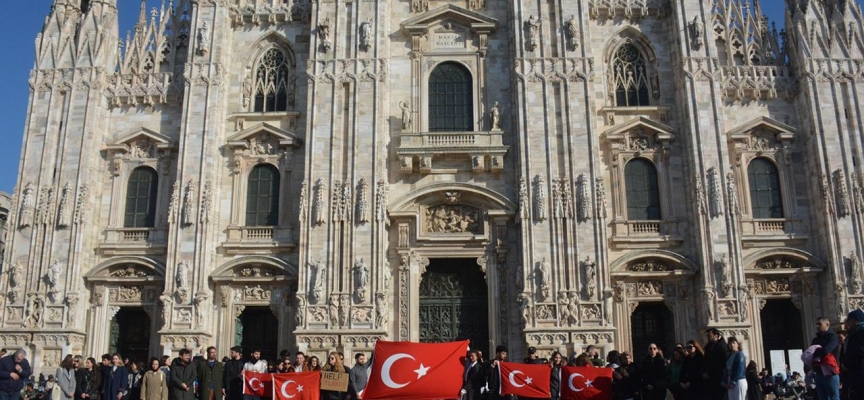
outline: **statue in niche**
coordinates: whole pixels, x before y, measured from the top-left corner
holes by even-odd
[[[196,294],[194,300],[195,305],[196,321],[196,327],[201,328],[206,325],[207,310],[209,303],[209,295],[205,292],[201,291]]]
[[[534,273],[537,287],[538,287],[538,296],[541,302],[548,299],[550,294],[551,272],[550,264],[547,262],[545,257],[538,263]]]
[[[181,260],[178,264],[175,278],[176,284],[178,289],[188,289],[189,285],[188,278],[189,270],[189,266],[185,260]]]
[[[614,297],[614,290],[608,287],[604,292],[604,319],[606,322],[606,324],[612,324],[612,317]]]
[[[56,290],[59,283],[60,277],[62,275],[63,269],[62,263],[58,260],[55,260],[48,269],[46,276],[46,281],[52,290]]]
[[[360,302],[364,302],[366,300],[366,296],[369,280],[369,269],[363,258],[355,261],[354,266],[352,267],[354,275],[355,287],[355,294]]]
[[[595,294],[596,286],[596,263],[591,260],[589,255],[582,263],[585,269],[586,285],[586,294],[589,299],[593,298]]]
[[[698,15],[696,15],[690,25],[693,36],[693,46],[695,50],[700,50],[704,43],[703,39],[704,33],[704,24]]]
[[[339,327],[338,300],[338,294],[330,294],[328,309],[330,322],[331,327]]]
[[[491,109],[489,114],[492,128],[493,131],[500,131],[500,114],[499,103],[496,101]]]
[[[403,131],[408,131],[412,129],[412,121],[411,114],[412,116],[412,111],[408,103],[404,101],[400,101],[399,106],[401,110],[402,128]]]
[[[317,304],[322,298],[324,287],[324,282],[326,275],[325,265],[320,261],[316,262],[309,262],[310,275],[311,297],[312,302]]]
[[[339,310],[338,310],[340,326],[348,326],[349,308],[350,308],[348,300],[348,295],[343,294],[339,296]]]
[[[387,318],[389,314],[389,309],[388,305],[387,296],[385,293],[377,293],[375,301],[376,309],[375,326],[379,328],[384,326],[387,322]]]
[[[302,296],[296,296],[296,303],[295,320],[297,328],[305,326],[306,299]]]
[[[325,18],[323,22],[318,25],[318,34],[321,41],[321,47],[324,53],[328,53],[333,44],[329,40],[331,33],[331,24],[329,18]]]
[[[16,264],[10,267],[10,275],[9,282],[11,287],[17,287],[21,284],[22,280],[23,273],[23,269],[20,264],[16,263]]]
[[[167,326],[170,320],[170,316],[171,308],[173,301],[172,297],[168,294],[164,294],[159,297],[159,299],[162,305],[162,313],[163,323]]]
[[[209,40],[209,27],[206,21],[204,21],[201,26],[198,30],[197,38],[198,46],[198,51],[200,55],[205,56],[208,54]]]
[[[372,43],[372,26],[373,22],[371,18],[361,23],[359,28],[360,34],[360,45],[361,49],[368,51],[371,47]]]
[[[441,205],[437,206],[426,208],[426,231],[433,233],[479,233],[480,229],[478,211],[472,207],[461,205]]]
[[[571,17],[565,24],[565,28],[569,39],[569,43],[571,47],[575,50],[579,47],[579,30],[578,23],[575,17],[575,15],[571,15]]]
[[[542,23],[542,19],[531,15],[527,21],[528,35],[528,41],[527,46],[529,51],[534,51],[538,47],[540,27]]]
[[[521,305],[521,317],[523,325],[527,327],[531,321],[531,309],[533,305],[529,294],[523,293],[519,295],[518,299]]]

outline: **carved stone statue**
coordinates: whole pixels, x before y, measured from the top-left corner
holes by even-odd
[[[27,327],[32,328],[40,326],[42,321],[45,309],[44,300],[38,295],[32,294],[28,295],[23,318],[23,327]]]
[[[331,327],[339,327],[339,315],[338,306],[339,298],[338,294],[331,294],[329,300],[328,308],[330,323]]]
[[[550,264],[549,264],[544,257],[539,263],[538,261],[535,271],[535,278],[538,289],[538,296],[541,302],[548,299],[550,294],[551,272]]]
[[[863,265],[855,252],[851,252],[849,256],[853,287],[854,294],[861,294],[862,290],[862,282],[862,278],[862,274],[864,274],[864,265]]]
[[[70,184],[67,182],[62,189],[57,218],[57,224],[58,228],[62,229],[67,227],[71,224],[72,202],[73,201],[72,197]]]
[[[713,291],[707,289],[702,291],[703,293],[703,307],[706,313],[706,318],[707,316],[708,321],[715,321],[714,306],[714,301],[715,295]]]
[[[339,310],[338,310],[340,326],[344,327],[348,325],[349,311],[350,308],[348,299],[348,295],[343,294],[339,296]]]
[[[46,281],[49,286],[52,290],[58,289],[59,280],[63,272],[63,265],[59,260],[55,260],[48,269],[46,276]]]
[[[9,278],[10,287],[14,288],[19,286],[22,282],[23,272],[23,268],[20,264],[16,263],[16,264],[10,267],[10,280]]]
[[[206,21],[204,21],[199,29],[198,28],[197,39],[198,53],[203,56],[207,56],[209,49],[209,27]]]
[[[576,19],[575,15],[571,15],[571,18],[565,22],[565,27],[567,35],[569,40],[568,41],[572,49],[578,49],[580,45],[579,40],[579,30],[578,23]]]
[[[527,327],[531,321],[531,309],[533,306],[530,296],[525,293],[520,294],[518,299],[521,305],[521,317],[523,325]]]
[[[296,327],[299,328],[306,326],[305,325],[306,300],[304,296],[297,295],[296,298],[296,304],[295,317]]]
[[[175,279],[176,283],[178,289],[188,289],[189,285],[188,278],[189,270],[189,266],[185,260],[181,260],[177,266]]]
[[[194,300],[196,317],[196,327],[201,328],[206,325],[206,319],[209,314],[207,309],[209,304],[209,294],[203,291],[199,291],[195,296]]]
[[[731,268],[728,261],[728,257],[724,254],[717,263],[719,269],[721,273],[721,287],[724,297],[728,298],[733,296],[732,290],[732,283]]]
[[[531,15],[527,23],[528,36],[527,47],[529,51],[534,51],[538,47],[539,39],[539,35],[540,27],[542,23],[542,19]]]
[[[159,298],[162,308],[162,320],[166,327],[169,323],[171,310],[173,303],[172,297],[168,294],[162,294]]]
[[[586,282],[585,286],[588,299],[592,299],[594,297],[596,288],[596,263],[591,260],[589,255],[582,263],[585,273]]]
[[[604,297],[603,301],[604,301],[603,309],[604,320],[607,325],[612,325],[612,316],[614,304],[614,291],[612,288],[608,288],[603,291]]]
[[[309,262],[308,264],[310,271],[311,301],[316,304],[321,300],[324,289],[324,281],[326,274],[325,265],[320,261],[316,262]]]
[[[364,302],[366,298],[366,293],[368,288],[369,278],[369,269],[363,258],[356,260],[352,268],[354,276],[355,290],[355,294],[360,302]]]
[[[694,17],[694,18],[690,25],[691,27],[693,38],[692,37],[693,46],[695,50],[700,50],[704,44],[704,38],[703,40],[704,32],[704,24],[698,15]]]
[[[77,305],[79,301],[79,296],[75,293],[68,293],[64,300],[66,304],[67,308],[67,326],[72,327],[77,319]]]
[[[19,228],[23,228],[31,226],[33,224],[33,220],[35,201],[35,190],[32,183],[27,183],[23,191],[19,217]]]
[[[371,49],[372,43],[372,38],[373,22],[371,18],[361,23],[359,27],[360,39],[360,49],[367,51]]]
[[[181,225],[184,226],[188,226],[193,225],[195,221],[194,190],[193,186],[192,181],[189,181],[185,187],[184,192],[182,208]]]
[[[389,312],[389,308],[386,293],[377,293],[375,300],[376,309],[375,311],[376,315],[375,320],[375,326],[379,328],[383,327],[387,324]]]
[[[382,269],[383,279],[383,286],[385,294],[390,294],[392,289],[392,271],[390,265],[389,260],[384,260],[384,264]]]
[[[497,131],[501,129],[500,126],[500,116],[499,103],[496,101],[491,109],[489,113],[490,117],[491,125],[493,131]]]
[[[325,18],[318,26],[318,34],[321,41],[321,48],[324,53],[328,53],[333,44],[330,42],[331,28],[331,24],[329,18]]]
[[[412,111],[408,103],[404,101],[400,101],[399,106],[402,112],[401,114],[402,124],[402,131],[408,131],[412,129]]]

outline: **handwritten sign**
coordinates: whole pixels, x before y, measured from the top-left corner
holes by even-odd
[[[438,32],[433,35],[433,47],[437,48],[450,49],[455,49],[464,48],[466,40],[463,34],[458,32]]]
[[[320,388],[321,390],[341,392],[347,392],[349,380],[349,376],[347,373],[329,372],[321,371],[321,383]]]

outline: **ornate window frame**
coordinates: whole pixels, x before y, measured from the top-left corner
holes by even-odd
[[[296,54],[293,47],[288,39],[281,35],[276,33],[271,33],[258,41],[252,48],[246,59],[244,67],[243,83],[241,89],[241,112],[258,115],[265,114],[278,114],[291,113],[296,104],[291,101],[292,93],[288,92],[287,107],[287,111],[262,111],[258,112],[254,111],[255,107],[255,89],[256,71],[260,63],[262,58],[269,50],[274,49],[280,51],[284,54],[291,69],[289,73],[289,88],[293,87],[294,91],[293,95],[296,99],[297,91],[297,82],[298,75]]]
[[[645,116],[666,123],[669,107],[659,105],[661,94],[658,60],[650,42],[644,34],[632,26],[624,28],[612,37],[606,46],[604,56],[605,64],[606,94],[603,106],[599,112],[604,118],[606,126],[614,126],[620,117],[626,118],[634,116]],[[616,101],[616,89],[614,85],[614,73],[613,60],[619,48],[626,44],[631,44],[642,54],[646,65],[646,74],[649,84],[649,105],[643,106],[617,106]]]
[[[666,246],[679,243],[683,240],[669,231],[675,219],[670,202],[671,196],[671,179],[668,161],[671,141],[676,138],[673,128],[645,117],[640,116],[603,133],[602,138],[608,144],[612,179],[614,183],[612,193],[612,219],[613,241],[616,245],[629,248]],[[625,165],[635,158],[645,159],[656,168],[659,188],[661,220],[635,221],[628,218],[627,207]]]
[[[303,142],[293,134],[265,123],[260,123],[237,133],[227,139],[227,147],[231,154],[232,176],[232,202],[229,225],[227,229],[227,240],[222,244],[228,254],[270,254],[273,250],[284,251],[292,249],[295,245],[293,241],[293,229],[289,212],[291,198],[289,194],[295,152]],[[279,193],[277,225],[273,226],[250,227],[245,225],[248,178],[253,168],[262,164],[269,164],[279,171]]]
[[[796,135],[796,128],[764,116],[752,120],[728,132],[728,141],[731,153],[734,157],[733,170],[725,176],[727,190],[731,196],[731,212],[740,217],[742,235],[745,245],[756,246],[762,241],[767,246],[776,246],[779,240],[788,245],[793,241],[806,240],[806,225],[798,216],[795,200],[794,171],[791,157],[792,145]],[[782,206],[784,211],[784,217],[779,219],[754,219],[752,215],[748,169],[750,162],[757,158],[762,158],[773,162],[779,173]]]
[[[168,221],[165,197],[170,190],[169,175],[176,145],[174,139],[142,127],[108,142],[106,147],[112,180],[111,204],[108,223],[100,250],[104,255],[127,254],[164,254]],[[155,170],[159,179],[157,190],[154,223],[153,228],[124,228],[124,213],[128,182],[132,172],[139,167],[147,167]]]

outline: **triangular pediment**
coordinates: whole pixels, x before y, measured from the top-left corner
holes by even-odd
[[[485,15],[451,4],[444,6],[428,11],[402,22],[402,28],[412,34],[423,34],[432,26],[440,22],[445,21],[452,22],[469,28],[473,31],[491,32],[496,30],[498,26],[498,21]]]
[[[729,136],[732,140],[749,138],[752,132],[756,131],[769,132],[773,134],[778,141],[793,140],[797,130],[793,127],[768,117],[762,116],[749,121],[746,123],[737,127],[729,132]]]
[[[674,128],[643,116],[639,116],[624,123],[613,127],[604,133],[607,140],[620,140],[625,138],[626,134],[640,130],[652,136],[659,141],[668,141],[674,139]]]
[[[131,145],[144,141],[148,141],[158,149],[170,149],[174,147],[175,141],[169,137],[143,127],[142,127],[120,136],[108,142],[107,147],[108,150],[120,151],[124,152],[128,151]]]
[[[284,147],[294,147],[302,144],[302,140],[292,133],[281,129],[266,123],[259,123],[241,131],[232,136],[227,139],[228,145],[232,147],[249,148],[251,141],[262,136],[266,136],[278,142],[279,146]]]

